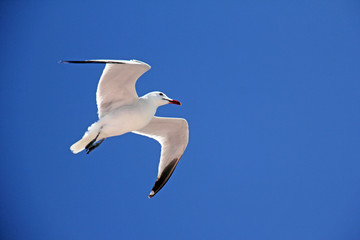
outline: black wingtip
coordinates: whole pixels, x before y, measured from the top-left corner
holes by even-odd
[[[61,60],[57,62],[60,63],[78,63],[83,61],[77,61],[65,60]]]
[[[94,61],[88,60],[60,60],[59,63],[95,63]]]
[[[158,178],[157,179],[153,187],[151,192],[148,197],[149,199],[151,198],[159,192],[164,186],[170,178],[176,167],[178,162],[179,162],[179,159],[176,158],[170,163],[165,168],[162,173],[160,177]]]
[[[109,64],[107,63],[114,64],[126,64],[126,61],[118,60],[60,60],[59,63],[86,63],[103,64]]]

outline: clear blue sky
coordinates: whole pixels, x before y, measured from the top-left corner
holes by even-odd
[[[70,239],[170,239],[319,240],[360,240],[360,5],[359,1],[212,1],[73,1],[2,1],[0,5],[0,42],[1,102],[0,221],[1,239],[55,240]],[[153,67],[137,83],[139,96],[157,89],[182,102],[183,106],[163,106],[156,115],[187,118],[190,126],[190,139],[188,147],[171,179],[153,199],[146,198],[156,178],[160,147],[156,141],[132,134],[109,139],[91,154],[72,155],[69,148],[96,119],[95,91],[103,66],[58,64],[58,60],[95,59],[93,58],[136,59],[147,62]]]

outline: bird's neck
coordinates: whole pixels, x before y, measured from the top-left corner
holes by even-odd
[[[158,107],[159,107],[157,103],[152,99],[147,97],[148,96],[144,96],[140,98],[139,99],[139,104],[143,106],[144,108],[149,109],[147,110],[154,113],[152,114],[155,114]]]

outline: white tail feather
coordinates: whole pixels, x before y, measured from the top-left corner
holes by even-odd
[[[84,137],[82,139],[75,143],[70,147],[70,150],[75,154],[76,154],[84,150],[86,146],[92,139],[88,136]]]
[[[89,127],[87,132],[84,135],[81,140],[78,141],[71,146],[70,149],[74,154],[76,154],[84,150],[87,145],[94,139],[96,138],[99,132],[99,128],[96,123],[94,123]]]

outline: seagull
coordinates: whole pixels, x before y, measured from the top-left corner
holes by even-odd
[[[158,141],[161,145],[161,153],[160,162],[158,166],[158,173],[156,181],[148,197],[151,198],[164,186],[171,176],[184,152],[187,146],[189,135],[188,124],[186,120],[181,118],[168,118],[154,116],[158,107],[167,104],[182,105],[179,101],[167,97],[164,93],[157,91],[149,93],[141,97],[138,97],[135,87],[137,79],[151,68],[148,64],[137,60],[102,60],[62,61],[59,63],[98,63],[106,64],[97,87],[96,98],[99,120],[92,124],[85,133],[82,138],[70,147],[71,151],[76,154],[86,149],[87,155],[96,148],[107,138],[124,134],[130,132],[152,138]]]

